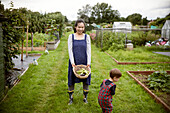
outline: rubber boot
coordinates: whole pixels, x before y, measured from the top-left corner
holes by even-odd
[[[73,93],[75,92],[68,92],[69,94],[69,101],[68,105],[71,105],[73,102]]]
[[[84,97],[83,101],[85,102],[83,103],[88,103],[87,98],[88,91],[83,91]]]

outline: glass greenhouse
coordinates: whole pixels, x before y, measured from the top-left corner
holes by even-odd
[[[161,37],[164,38],[168,38],[166,39],[170,40],[170,20],[166,20],[166,21],[163,26],[162,28]]]
[[[131,22],[114,22],[113,27],[113,31],[116,32],[124,32],[127,33],[125,32],[131,33],[132,26]]]

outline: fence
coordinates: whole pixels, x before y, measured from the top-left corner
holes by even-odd
[[[113,32],[117,33],[118,38],[119,36],[119,34],[122,33],[126,36],[124,37],[125,39],[125,46],[128,40],[127,37],[127,34],[131,33],[131,31],[137,31],[135,32],[139,31],[143,31],[144,35],[147,31],[155,31],[155,36],[155,38],[157,33],[156,32],[159,31],[160,33],[161,29],[154,29],[146,28],[138,29],[134,29],[120,28],[98,28],[100,29],[95,29],[96,33],[96,39],[95,37],[96,42],[95,42],[97,47],[99,47],[100,44],[100,48],[103,48],[103,33],[106,31]]]

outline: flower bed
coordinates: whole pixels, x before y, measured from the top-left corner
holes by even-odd
[[[167,111],[170,111],[170,95],[167,93],[157,92],[153,90],[150,90],[148,84],[147,86],[148,80],[147,82],[148,75],[150,75],[154,72],[156,71],[127,71],[128,74],[139,84],[156,100],[156,102],[160,103],[164,106]],[[169,74],[170,74],[170,71],[165,71]]]

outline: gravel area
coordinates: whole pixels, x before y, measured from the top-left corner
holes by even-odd
[[[155,53],[164,55],[169,56],[170,56],[170,52],[153,52]]]

